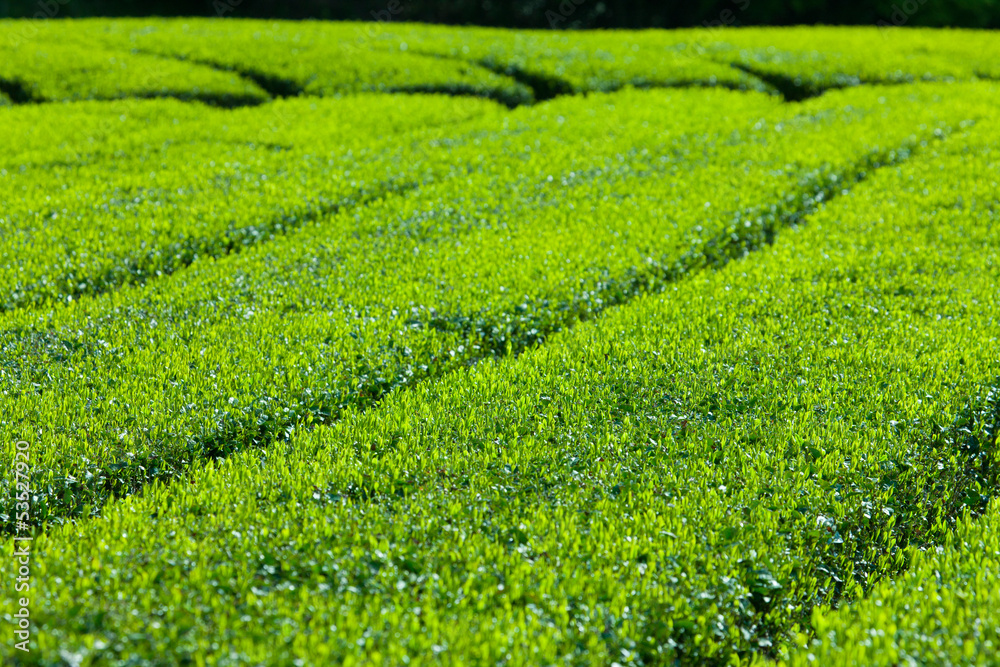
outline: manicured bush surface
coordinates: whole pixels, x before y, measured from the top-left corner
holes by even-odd
[[[8,91],[59,90],[33,102],[13,97],[0,113],[6,139],[0,156],[0,451],[13,462],[18,440],[30,444],[30,517],[13,473],[0,479],[0,523],[6,537],[32,530],[31,654],[3,643],[0,654],[10,664],[607,664],[872,663],[991,664],[997,639],[995,533],[998,420],[1000,89],[981,68],[996,40],[980,33],[901,32],[896,47],[845,30],[699,31],[563,35],[385,25],[365,42],[349,43],[356,25],[184,20],[96,21],[43,23],[65,54],[86,41],[140,72],[162,62],[185,72],[170,100],[98,68],[93,79],[25,68]],[[199,71],[235,85],[258,86],[261,98],[238,108],[200,94]],[[19,563],[0,558],[0,577],[13,582]]]
[[[50,31],[28,39],[18,37],[18,22],[0,22],[0,80],[7,81],[8,91],[17,90],[15,97],[21,102],[66,101],[88,99],[114,99],[128,97],[171,97],[200,100],[223,106],[258,104],[268,99],[268,94],[253,82],[235,75],[204,66],[151,56],[103,49],[88,40],[73,39],[72,30]]]
[[[989,32],[961,30],[944,31],[877,28],[694,29],[675,31],[618,31],[579,33],[439,27],[391,22],[351,23],[248,21],[196,19],[35,21],[31,24],[0,20],[0,44],[8,44],[0,77],[19,83],[29,99],[107,99],[130,95],[196,98],[223,105],[258,103],[268,96],[312,95],[337,96],[360,92],[434,92],[489,97],[514,107],[559,95],[615,90],[628,85],[639,87],[713,86],[780,93],[793,99],[817,95],[828,89],[864,84],[942,80],[997,79],[1000,75],[1000,46]]]
[[[494,103],[428,96],[391,98],[362,95],[341,100],[284,100],[262,107],[228,111],[199,108],[173,101],[125,101],[113,104],[68,105],[53,128],[51,108],[33,105],[12,110],[7,121],[15,137],[0,164],[0,197],[11,202],[2,215],[12,232],[0,240],[0,252],[9,259],[0,269],[0,310],[70,301],[85,294],[98,294],[174,272],[199,258],[220,257],[272,238],[373,197],[419,185],[435,172],[423,166],[422,150],[401,148],[435,125],[449,126],[481,115],[497,117]]]
[[[830,88],[872,83],[907,83],[930,80],[961,80],[973,78],[996,80],[1000,75],[1000,45],[991,33],[974,31],[901,30],[884,28],[828,29],[789,28],[778,31],[779,37],[767,30],[723,31],[720,38],[712,43],[702,42],[706,57],[747,68],[793,96],[810,96]]]
[[[935,549],[913,554],[913,562],[907,572],[896,580],[879,586],[862,602],[836,613],[816,614],[814,622],[818,639],[802,638],[803,647],[793,655],[789,664],[870,665],[927,664],[995,664],[1000,643],[1000,623],[996,611],[1000,606],[1000,538],[997,534],[1000,515],[995,501],[989,511],[976,521],[965,520]]]
[[[464,62],[514,75],[532,86],[536,97],[620,88],[626,84],[641,87],[678,86],[714,86],[782,92],[794,98],[815,95],[830,88],[875,83],[905,83],[928,80],[996,79],[1000,74],[1000,47],[991,33],[978,31],[899,30],[888,28],[801,28],[572,33],[544,31],[514,32],[479,28],[457,29],[391,23],[367,24],[290,24],[267,22],[164,21],[151,31],[146,22],[123,21],[96,37],[115,49],[125,46],[238,67],[239,55],[223,45],[236,41],[247,46],[239,51],[261,51],[261,42],[284,56],[270,56],[258,71],[298,83],[310,79],[306,92],[329,95],[343,85],[327,82],[344,78],[343,66],[333,75],[316,74],[329,64],[345,58],[354,63],[363,62],[358,80],[366,80],[365,71],[379,71],[379,80],[394,81],[375,63],[404,62],[420,53],[437,57],[440,69]],[[411,72],[405,76],[423,78]]]
[[[199,20],[168,20],[151,29],[146,21],[89,24],[96,38],[115,48],[133,48],[205,62],[271,77],[277,85],[311,94],[329,95],[356,90],[410,90],[419,85],[440,90],[459,88],[470,94],[485,94],[513,104],[574,92],[617,89],[625,85],[723,85],[727,87],[767,89],[761,82],[734,68],[707,59],[690,57],[661,45],[640,53],[633,42],[611,35],[601,38],[570,39],[547,33],[516,33],[486,29],[461,30],[382,23],[363,24],[287,23],[258,21],[218,22]],[[243,48],[234,51],[227,45],[238,44]]]
[[[551,661],[563,658],[589,662],[723,661],[780,644],[816,604],[855,594],[903,566],[903,548],[944,540],[957,510],[980,507],[996,472],[984,460],[982,410],[994,368],[997,281],[979,267],[996,261],[996,230],[986,222],[995,187],[978,176],[996,165],[999,135],[985,123],[895,168],[885,167],[757,256],[687,279],[658,296],[643,297],[510,362],[487,363],[392,396],[375,411],[350,410],[337,425],[292,435],[288,444],[191,472],[182,483],[156,487],[111,508],[105,519],[56,531],[35,546],[52,591],[51,609],[74,608],[70,631],[61,612],[44,625],[47,641],[97,656],[170,651],[212,658],[220,635],[240,661],[252,663],[275,654],[325,660],[405,662],[404,656],[436,655],[441,662]],[[927,189],[944,172],[951,184]],[[971,411],[968,424],[953,420],[964,409]]]
[[[857,91],[846,108],[843,96],[826,98],[807,109],[783,106],[767,98],[728,93],[673,92],[636,109],[639,93],[580,101],[574,98],[523,114],[526,124],[536,117],[533,147],[519,126],[490,137],[475,129],[465,137],[452,126],[443,142],[446,162],[458,157],[467,141],[473,158],[454,176],[414,192],[386,195],[219,262],[203,262],[138,290],[121,290],[50,311],[12,309],[5,320],[7,349],[22,359],[12,371],[4,429],[11,443],[29,435],[46,443],[39,451],[37,517],[72,515],[94,509],[109,494],[131,492],[150,479],[175,474],[193,462],[267,440],[299,422],[327,421],[348,405],[368,405],[390,390],[473,359],[540,342],[551,332],[675,276],[759,244],[785,219],[803,215],[818,199],[846,187],[862,173],[991,111],[992,93],[978,88],[983,105],[954,107],[932,87],[921,96],[922,136],[912,134],[911,90]],[[650,120],[682,105],[690,106],[674,130]],[[723,136],[710,131],[720,119],[704,112],[723,105],[732,112]],[[5,487],[5,507],[12,506],[12,487]],[[483,155],[505,155],[507,160],[481,160]],[[746,115],[771,109],[773,118]],[[619,127],[613,133],[597,117]]]
[[[390,26],[373,45],[394,50],[405,44],[408,51],[419,50],[524,70],[543,79],[552,78],[550,85],[573,91],[609,89],[629,83],[638,86],[689,84],[777,90],[794,99],[818,94],[828,89],[868,83],[904,83],[927,80],[997,79],[999,63],[997,41],[991,33],[975,31],[900,30],[877,28],[795,28],[728,30],[724,29],[700,29],[676,31],[604,32],[569,34],[562,32],[515,33],[477,29],[428,31],[418,27]]]
[[[333,96],[363,92],[441,92],[494,98],[513,106],[533,101],[532,90],[512,79],[465,61],[451,61],[398,49],[393,54],[374,48],[364,32],[361,44],[352,43],[349,29],[340,27],[331,32],[326,24],[286,24],[266,22],[187,20],[151,21],[69,21],[36,22],[31,40],[19,35],[24,30],[18,22],[0,22],[0,45],[7,39],[11,44],[12,57],[0,75],[22,79],[33,94],[46,99],[107,98],[131,94],[149,96],[162,95],[199,97],[225,104],[258,102],[270,96],[318,95]],[[227,90],[215,80],[253,92],[245,99],[226,99]],[[68,39],[71,45],[55,47]]]

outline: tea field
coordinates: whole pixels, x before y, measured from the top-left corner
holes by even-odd
[[[375,22],[366,24],[193,19],[0,21],[0,444],[7,465],[0,486],[4,592],[2,662],[11,665],[1000,665],[1000,36],[990,32],[859,28],[539,32]]]

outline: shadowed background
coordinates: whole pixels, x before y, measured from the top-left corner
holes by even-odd
[[[659,27],[666,28],[711,25],[777,25],[810,24],[867,25],[883,23],[914,26],[1000,28],[1000,0],[841,0],[691,0],[683,2],[662,2],[647,0],[407,0],[0,0],[0,17],[167,16],[209,16],[299,19],[414,21],[530,28],[554,28],[561,29],[622,27],[626,28]]]

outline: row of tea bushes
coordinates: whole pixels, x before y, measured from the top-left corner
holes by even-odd
[[[832,89],[862,84],[908,83],[933,80],[997,79],[1000,75],[1000,38],[988,31],[897,30],[817,27],[720,30],[557,32],[521,32],[450,28],[428,29],[422,26],[392,26],[375,45],[390,51],[406,46],[407,50],[418,50],[526,72],[570,92],[611,89],[619,86],[710,85],[778,91],[790,99],[800,99]]]
[[[976,624],[996,598],[995,530],[963,526],[948,540],[958,518],[983,510],[997,483],[995,349],[1000,330],[996,193],[1000,143],[995,117],[983,110],[982,122],[896,166],[885,166],[755,254],[685,279],[558,335],[516,358],[489,360],[389,396],[370,410],[348,409],[334,425],[290,431],[287,442],[193,467],[181,478],[107,506],[104,517],[52,529],[34,542],[33,622],[38,631],[37,661],[47,665],[67,650],[83,664],[155,664],[160,657],[231,664],[290,664],[296,660],[345,664],[722,664],[784,654],[819,606],[871,592],[890,606],[862,603],[883,648],[901,632],[890,612],[939,624],[948,631],[926,639],[903,627],[927,655],[990,659],[995,623]],[[897,593],[879,583],[903,569],[910,549],[945,546],[917,561]],[[824,643],[830,629],[867,641],[835,620],[816,623]],[[15,560],[2,559],[0,572],[12,579]],[[44,457],[45,438],[35,438],[32,450]]]
[[[779,92],[796,99],[836,88],[860,84],[903,83],[931,80],[963,80],[1000,77],[1000,42],[993,33],[982,31],[889,30],[881,28],[813,28],[718,30],[562,32],[442,27],[413,24],[309,24],[259,21],[219,22],[184,19],[155,23],[128,21],[101,24],[101,38],[112,48],[133,48],[238,68],[241,57],[247,63],[246,53],[275,52],[255,70],[293,83],[297,88],[317,95],[339,90],[340,72],[352,70],[349,64],[328,75],[329,63],[352,63],[373,58],[372,62],[424,54],[453,65],[460,62],[510,75],[531,86],[536,100],[556,95],[613,90],[628,85],[639,87],[711,86]],[[392,66],[384,66],[385,89],[395,86]],[[234,41],[244,46],[235,54],[222,46]]]
[[[131,98],[171,97],[187,100],[197,100],[226,107],[259,104],[269,99],[268,93],[248,79],[210,67],[171,59],[104,48],[74,34],[72,22],[51,22],[54,29],[45,29],[46,34],[23,42],[10,39],[10,33],[18,30],[21,24],[11,21],[0,21],[0,79],[6,82],[7,92],[19,103]]]
[[[22,439],[35,440],[36,518],[42,522],[95,511],[109,496],[131,493],[153,479],[172,477],[212,457],[270,442],[298,425],[329,421],[347,408],[371,406],[391,390],[483,358],[521,350],[544,341],[551,333],[703,267],[713,267],[765,245],[779,231],[887,163],[898,161],[978,119],[992,119],[996,91],[986,86],[929,86],[915,90],[853,90],[796,107],[775,104],[771,98],[719,91],[631,92],[562,101],[530,110],[485,132],[483,128],[436,139],[450,160],[467,153],[475,160],[412,192],[391,193],[240,253],[195,263],[167,277],[48,310],[10,310],[2,320],[4,414],[0,426],[5,449]],[[5,481],[2,507],[13,507],[13,487]],[[704,113],[724,105],[731,117]]]
[[[343,23],[177,19],[91,20],[34,22],[0,21],[0,79],[18,82],[22,101],[167,96],[201,100],[228,106],[259,103],[269,98],[296,95],[338,96],[363,92],[433,92],[488,97],[513,107],[561,95],[614,90],[624,87],[719,87],[780,93],[790,99],[802,99],[835,88],[858,85],[1000,78],[1000,41],[993,33],[982,31],[901,30],[885,28],[782,28],[719,30],[565,32],[561,31],[511,31],[383,22]]]
[[[285,82],[292,89],[311,94],[332,95],[364,82],[380,91],[404,90],[422,82],[432,83],[436,71],[443,81],[469,82],[473,90],[495,90],[491,95],[514,105],[561,94],[615,90],[626,85],[647,86],[718,85],[731,88],[768,90],[762,82],[730,66],[671,50],[669,36],[665,44],[640,52],[633,41],[642,33],[576,34],[508,31],[477,28],[449,28],[416,24],[302,23],[255,21],[221,22],[186,20],[100,22],[91,28],[108,47],[137,49],[259,73]],[[229,44],[241,45],[232,51]]]
[[[1000,41],[994,33],[988,31],[869,28],[798,28],[717,31],[717,41],[696,43],[696,52],[712,59],[746,68],[780,87],[789,98],[814,95],[829,89],[864,84],[900,84],[932,80],[940,81],[1000,78]]]
[[[119,21],[97,19],[34,23],[32,39],[16,38],[27,26],[18,21],[0,21],[0,77],[20,81],[30,101],[166,96],[197,99],[225,106],[261,103],[271,97],[298,95],[340,96],[364,92],[436,92],[487,97],[515,106],[533,101],[532,88],[474,64],[403,52],[389,54],[372,49],[345,48],[337,34],[328,34],[331,24],[216,21],[202,19]],[[332,26],[339,35],[347,28]]]
[[[0,241],[0,307],[4,310],[67,301],[143,282],[183,268],[199,258],[221,257],[319,220],[371,198],[417,185],[465,158],[448,159],[426,144],[472,118],[499,119],[499,106],[491,102],[446,97],[361,95],[339,100],[296,99],[232,111],[193,106],[172,100],[74,104],[57,107],[38,106],[10,108],[4,115],[13,139],[0,156],[0,196],[7,204],[0,215],[7,232]]]
[[[787,662],[794,665],[842,665],[889,666],[902,664],[995,665],[1000,645],[1000,619],[995,611],[1000,607],[1000,503],[994,501],[988,511],[979,519],[962,521],[943,543],[932,549],[913,553],[913,561],[906,573],[877,587],[863,600],[837,612],[825,611],[814,615],[815,639],[803,636],[800,640],[803,646],[792,654]]]

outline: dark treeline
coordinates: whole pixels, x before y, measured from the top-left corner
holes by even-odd
[[[529,28],[555,28],[562,29],[601,28],[680,27],[710,25],[762,25],[825,24],[856,25],[891,23],[915,26],[958,26],[984,28],[1000,28],[1000,0],[687,0],[679,3],[650,0],[197,0],[0,0],[0,17],[163,16],[208,16],[301,19],[341,19],[427,22]]]

